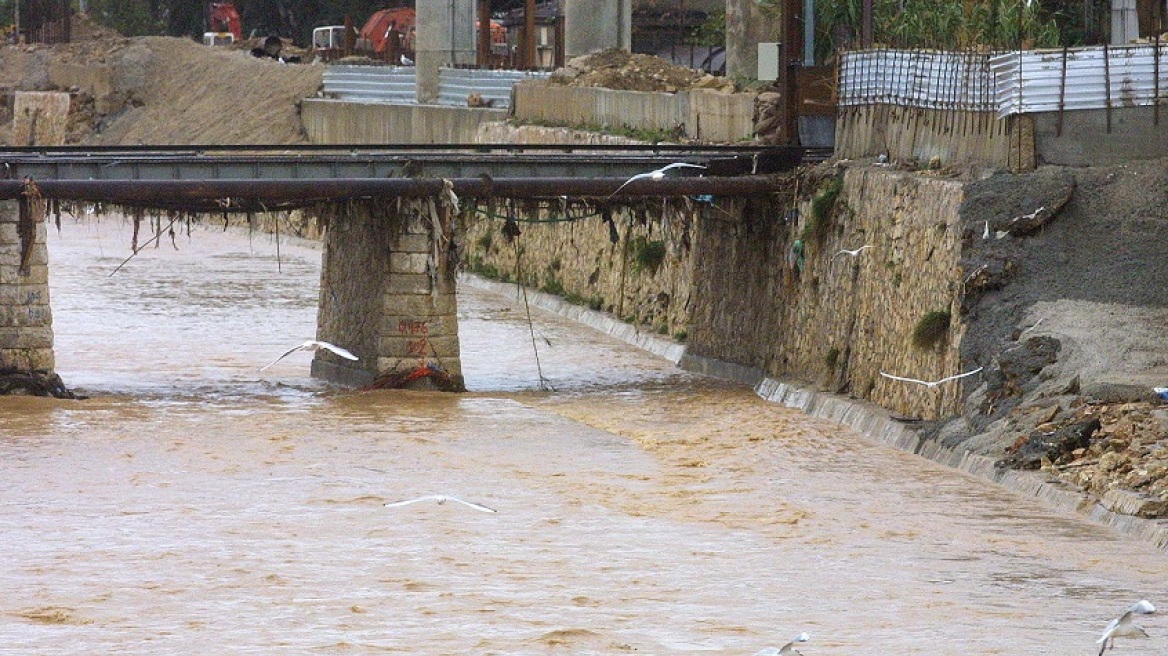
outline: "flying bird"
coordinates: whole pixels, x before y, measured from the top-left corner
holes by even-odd
[[[667,165],[659,169],[645,173],[636,174],[628,179],[606,198],[611,198],[629,184],[640,179],[649,179],[657,181],[662,180],[671,169],[680,168],[689,168],[706,169],[706,166],[683,162],[676,162]]]
[[[1103,655],[1106,650],[1114,647],[1114,638],[1119,637],[1149,637],[1143,627],[1133,622],[1133,614],[1150,614],[1155,612],[1155,608],[1148,600],[1141,600],[1132,606],[1122,615],[1109,623],[1100,637],[1096,642],[1101,645],[1099,656]]]
[[[801,653],[794,648],[795,644],[809,641],[810,637],[808,633],[802,632],[791,641],[780,648],[768,647],[757,652],[755,656],[786,656],[795,655],[802,656]]]
[[[978,368],[964,373],[944,378],[934,381],[926,381],[892,375],[881,371],[879,375],[895,380],[920,384],[930,388],[936,387],[946,382],[975,374],[981,371],[983,367]]]
[[[344,358],[355,361],[360,358],[345,349],[327,342],[314,340],[308,340],[301,344],[288,350],[271,362],[260,369],[260,371],[265,370],[292,353],[299,351],[307,351],[314,352],[322,348],[330,351]]]
[[[449,501],[461,504],[473,509],[483,512],[492,513],[497,513],[495,509],[479,504],[463,500],[456,497],[445,495],[429,495],[421,497],[393,502],[385,504],[385,507],[399,507],[423,501],[434,500],[439,504],[444,504]]]
[[[860,252],[870,247],[870,245],[864,245],[854,250],[842,249],[836,253],[832,258],[840,256],[838,255],[846,254],[854,257],[858,256]]]

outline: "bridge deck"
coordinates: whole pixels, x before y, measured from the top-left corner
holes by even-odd
[[[34,147],[0,149],[5,174],[0,181],[0,198],[15,198],[26,192],[24,179],[33,180],[45,197],[197,211],[257,211],[346,198],[431,195],[440,192],[443,178],[453,182],[458,195],[541,198],[562,196],[607,198],[620,187],[619,197],[708,194],[741,196],[767,192],[775,184],[769,174],[790,170],[805,159],[823,159],[827,153],[796,148],[664,145],[644,146],[520,146],[500,145],[196,146],[162,147]],[[641,180],[621,188],[627,178],[676,162],[699,164],[706,169],[682,169],[680,175],[657,181]]]

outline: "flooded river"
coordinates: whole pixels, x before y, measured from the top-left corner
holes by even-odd
[[[320,251],[308,242],[270,237],[198,227],[114,270],[129,253],[129,227],[116,218],[70,222],[49,240],[58,371],[87,401],[0,397],[0,654],[751,654],[807,631],[804,655],[1097,654],[1096,638],[1108,620],[1139,598],[1168,605],[1168,554],[922,459],[869,443],[854,432],[760,400],[746,388],[691,374],[601,334],[533,310],[539,369],[556,390],[542,392],[524,307],[512,299],[463,288],[458,301],[467,394],[348,391],[308,378],[310,354],[296,353],[261,373],[258,368],[314,333]],[[1115,655],[1168,654],[1168,620],[1154,614],[1143,619],[1151,640],[1119,639]],[[493,515],[448,502],[384,508],[386,502],[431,494],[450,494],[498,509]]]

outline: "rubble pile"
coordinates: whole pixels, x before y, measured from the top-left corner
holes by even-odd
[[[1121,491],[1140,498],[1141,517],[1168,517],[1168,406],[1159,402],[1100,403],[1081,396],[1073,396],[1045,407],[1021,406],[1012,411],[1009,421],[1011,429],[1019,435],[999,464],[1017,469],[1039,469],[1096,497],[1103,498],[1108,492]]]
[[[618,90],[664,92],[671,93],[695,89],[710,89],[725,92],[737,91],[733,81],[705,73],[699,70],[673,64],[667,60],[650,55],[630,53],[616,48],[612,48],[571,59],[564,67],[555,71],[548,81],[553,84],[583,87],[598,87]]]

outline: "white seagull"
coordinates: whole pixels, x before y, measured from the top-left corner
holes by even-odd
[[[797,655],[802,656],[801,653],[794,648],[795,644],[809,641],[810,637],[808,633],[802,632],[790,642],[780,648],[768,647],[757,652],[755,656],[784,656]]]
[[[653,171],[637,174],[631,177],[623,183],[606,198],[611,198],[622,189],[629,184],[640,179],[651,179],[657,181],[662,180],[666,175],[669,170],[677,168],[689,168],[706,169],[706,166],[683,162],[675,162]]]
[[[473,509],[483,512],[492,513],[497,513],[495,509],[479,504],[467,501],[452,496],[440,495],[429,495],[416,498],[387,503],[386,502],[385,507],[399,507],[423,501],[434,500],[440,504],[444,504],[449,501],[461,504]]]
[[[308,340],[301,344],[288,350],[271,362],[260,369],[260,371],[265,370],[292,353],[299,351],[309,351],[314,352],[322,348],[330,351],[341,357],[354,361],[360,358],[345,349],[327,342],[314,340]]]
[[[895,380],[920,384],[930,388],[932,388],[949,381],[969,376],[978,373],[984,368],[979,366],[978,368],[961,374],[947,377],[934,381],[926,381],[892,375],[881,371],[879,375]]]
[[[840,256],[838,255],[846,254],[854,257],[858,256],[860,252],[870,247],[870,245],[864,245],[854,250],[842,249],[836,253],[832,258]]]
[[[1109,623],[1100,637],[1096,642],[1102,645],[1098,655],[1102,656],[1107,649],[1114,647],[1114,638],[1119,637],[1149,637],[1143,627],[1133,622],[1133,614],[1150,614],[1155,612],[1155,607],[1148,600],[1141,600],[1132,606],[1122,615]]]

